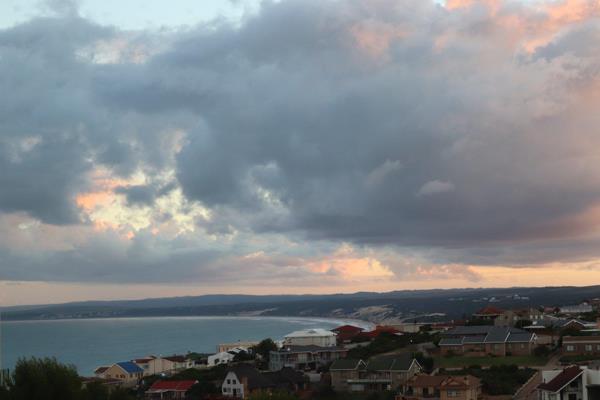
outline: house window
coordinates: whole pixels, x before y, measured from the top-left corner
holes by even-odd
[[[520,346],[521,349],[524,349],[525,348],[525,344],[521,343]]]
[[[573,345],[567,345],[567,351],[571,352],[575,350]]]
[[[231,384],[231,380],[229,379],[227,379],[227,383],[228,385]]]
[[[447,394],[449,398],[450,397],[456,397],[458,396],[458,392],[455,390],[448,390]]]
[[[599,352],[600,350],[600,345],[597,345],[596,348]]]
[[[588,351],[592,351],[592,345],[585,345],[585,350]]]

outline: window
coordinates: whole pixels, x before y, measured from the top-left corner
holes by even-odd
[[[567,351],[571,352],[575,350],[574,346],[572,345],[567,345]]]
[[[592,345],[585,345],[585,350],[588,351],[592,351]]]
[[[521,343],[520,346],[521,349],[524,349],[525,348],[525,344],[523,343]]]
[[[227,379],[227,383],[228,385],[231,384],[231,380],[229,379]]]
[[[596,348],[599,352],[600,350],[600,345],[597,345]]]
[[[455,390],[448,390],[447,394],[449,398],[450,397],[456,397],[458,396],[458,392]]]

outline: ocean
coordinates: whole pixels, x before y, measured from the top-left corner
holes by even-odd
[[[91,376],[97,366],[138,358],[151,354],[160,355],[184,354],[188,352],[214,353],[219,343],[249,340],[261,340],[269,337],[276,340],[295,330],[321,327],[327,330],[349,322],[367,328],[369,324],[354,321],[314,318],[277,317],[150,317],[138,318],[77,319],[33,321],[3,321],[1,327],[2,338],[0,344],[2,367],[12,369],[19,358],[32,356],[41,357],[55,357],[61,362],[74,365],[82,376]]]

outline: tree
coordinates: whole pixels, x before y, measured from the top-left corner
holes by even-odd
[[[82,398],[84,400],[106,400],[108,397],[108,388],[100,382],[91,382],[86,384],[85,388],[83,389]]]
[[[298,396],[290,394],[283,392],[277,392],[269,393],[265,392],[261,392],[249,396],[249,400],[298,400]]]
[[[263,360],[268,361],[269,359],[270,351],[275,351],[277,350],[277,346],[271,338],[268,338],[263,340],[257,345],[254,348],[255,353],[260,355]]]
[[[28,359],[20,359],[17,363],[11,377],[10,387],[10,400],[17,400],[44,399],[47,400],[77,400],[82,398],[81,381],[74,366],[62,364],[58,362],[53,358],[32,358]]]

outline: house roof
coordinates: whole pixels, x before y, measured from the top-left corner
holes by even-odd
[[[103,373],[111,367],[108,366],[100,366],[94,370],[94,374],[101,374]]]
[[[295,331],[285,336],[285,338],[310,337],[327,337],[336,336],[336,334],[330,331],[324,329],[318,328],[314,328],[316,329],[311,329]]]
[[[172,355],[174,356],[162,357],[162,358],[167,360],[173,362],[181,363],[186,362],[186,357],[182,355]]]
[[[355,370],[360,368],[364,368],[366,364],[362,360],[358,359],[336,359],[331,365],[329,369],[332,370]]]
[[[233,372],[241,382],[245,378],[247,381],[248,388],[251,390],[253,389],[266,388],[275,386],[275,384],[266,376],[262,374],[254,367],[248,364],[239,364],[232,368],[229,372]]]
[[[363,331],[364,329],[362,328],[350,325],[345,325],[332,329],[331,331],[338,333],[357,333]]]
[[[575,343],[573,342],[582,343],[587,343],[585,342],[592,343],[596,343],[600,342],[600,336],[564,336],[563,339],[563,344],[566,343]]]
[[[134,359],[133,362],[137,364],[145,364],[155,359],[151,357],[146,357],[148,358],[142,358]]]
[[[441,338],[439,342],[439,345],[442,346],[455,346],[462,345],[462,338]]]
[[[417,362],[411,354],[406,353],[392,356],[387,356],[374,358],[370,360],[367,364],[366,369],[374,371],[405,371],[409,370],[413,362]]]
[[[533,333],[515,328],[488,326],[458,326],[447,332],[443,333],[443,337],[439,344],[443,346],[447,346],[465,344],[502,343],[508,342],[511,343],[530,342],[535,337]]]
[[[138,365],[131,361],[127,361],[123,362],[119,362],[115,364],[117,365],[125,371],[130,374],[143,372],[143,369],[138,366]]]
[[[179,381],[168,381],[160,380],[155,382],[147,391],[152,392],[178,391],[186,392],[192,388],[198,381],[189,380]]]
[[[565,386],[575,379],[579,377],[584,371],[577,366],[573,366],[566,368],[562,371],[555,377],[548,382],[542,383],[538,385],[538,389],[546,391],[554,392],[554,393],[559,391]]]
[[[301,384],[307,382],[307,377],[301,372],[289,367],[285,367],[277,371],[271,371],[262,374],[276,385],[280,386],[295,385]]]
[[[500,315],[504,313],[504,310],[493,306],[488,306],[481,309],[472,315],[484,315],[482,316],[489,315],[487,316],[496,315]]]
[[[284,346],[276,352],[295,353],[305,353],[310,352],[314,353],[321,352],[342,352],[347,350],[342,347],[336,346],[323,347],[323,346],[310,345],[302,346],[291,345],[289,346]]]
[[[462,376],[449,376],[441,383],[440,387],[448,389],[450,388],[454,388],[475,387],[480,386],[481,384],[479,379],[471,375],[466,375]]]
[[[448,376],[444,375],[426,375],[417,375],[412,378],[408,381],[408,385],[415,387],[439,387],[441,384]]]

